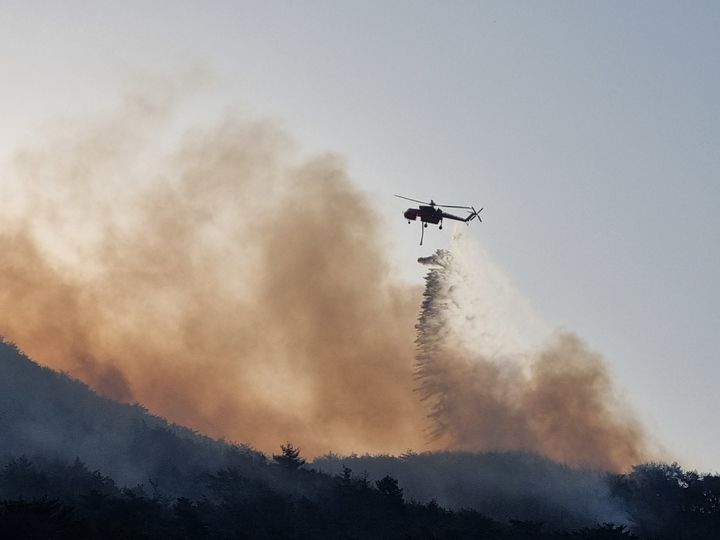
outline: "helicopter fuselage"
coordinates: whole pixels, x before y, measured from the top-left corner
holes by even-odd
[[[426,206],[422,205],[417,208],[410,208],[405,211],[403,215],[409,221],[414,221],[419,218],[422,223],[439,224],[442,229],[442,219],[449,219],[457,221],[467,222],[471,219],[470,217],[464,218],[445,212],[442,209],[435,206]]]
[[[438,224],[443,218],[443,212],[439,207],[420,205],[419,208],[409,208],[404,213],[404,217],[410,221],[414,221],[419,218],[422,222],[434,224]]]

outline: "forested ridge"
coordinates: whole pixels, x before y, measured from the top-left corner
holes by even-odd
[[[306,464],[301,450],[286,442],[275,456],[267,456],[248,447],[211,439],[147,413],[141,406],[121,404],[100,397],[83,384],[33,363],[10,344],[0,344],[0,537],[5,538],[411,538],[543,539],[578,538],[716,539],[720,530],[720,477],[687,471],[675,464],[644,464],[623,475],[569,468],[537,456],[515,453],[407,453],[401,456],[326,456]]]

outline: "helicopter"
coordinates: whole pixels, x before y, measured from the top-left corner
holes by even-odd
[[[418,203],[420,204],[419,208],[409,208],[403,214],[410,224],[419,217],[421,224],[421,234],[420,245],[422,245],[424,236],[424,229],[428,227],[428,223],[435,224],[439,224],[439,229],[442,229],[443,219],[447,219],[464,222],[467,224],[475,218],[482,222],[482,220],[479,214],[483,209],[477,210],[471,206],[443,205],[437,204],[431,198],[430,202],[422,201],[395,194],[396,197]],[[451,214],[442,210],[442,208],[464,209],[470,211],[470,214],[464,218]]]

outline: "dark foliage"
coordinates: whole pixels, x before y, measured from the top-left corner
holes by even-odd
[[[535,455],[519,453],[490,453],[448,452],[418,453],[408,452],[399,457],[389,456],[356,456],[342,457],[330,455],[315,460],[312,465],[331,474],[339,474],[343,467],[367,472],[369,480],[377,481],[388,475],[398,480],[403,489],[405,499],[426,503],[435,500],[439,505],[452,510],[473,508],[494,519],[501,521],[513,519],[529,522],[549,522],[561,528],[577,528],[599,522],[626,522],[627,514],[617,501],[613,499],[604,473],[569,468]]]
[[[570,530],[559,528],[557,524],[523,520],[497,521],[473,510],[450,511],[433,501],[424,504],[404,501],[402,488],[397,479],[387,475],[371,485],[365,475],[355,476],[347,466],[335,477],[314,471],[294,470],[303,476],[294,489],[279,483],[286,470],[264,465],[269,474],[247,476],[237,469],[227,468],[197,479],[199,491],[206,496],[169,498],[159,487],[138,486],[120,489],[112,479],[90,470],[78,459],[69,464],[56,460],[39,465],[22,456],[6,462],[0,474],[0,538],[34,538],[58,539],[81,538],[193,539],[280,538],[316,539],[329,538],[486,539],[503,540],[520,539],[561,540],[715,539],[718,531],[717,476],[702,477],[673,465],[650,464],[638,467],[630,474],[608,477],[616,496],[628,504],[633,525],[607,523]]]
[[[306,462],[305,458],[300,457],[300,449],[295,447],[289,442],[285,445],[281,445],[281,454],[273,454],[273,461],[285,469],[292,472],[303,466]]]
[[[684,471],[676,462],[670,465],[654,463],[636,466],[630,474],[609,477],[614,496],[622,501],[634,524],[634,530],[643,537],[673,538],[678,540],[713,539],[720,538],[720,475],[701,475],[693,471]]]

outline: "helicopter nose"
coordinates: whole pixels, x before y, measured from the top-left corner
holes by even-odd
[[[417,214],[417,210],[415,209],[407,209],[403,214],[406,219],[411,220],[411,221],[416,219]]]

